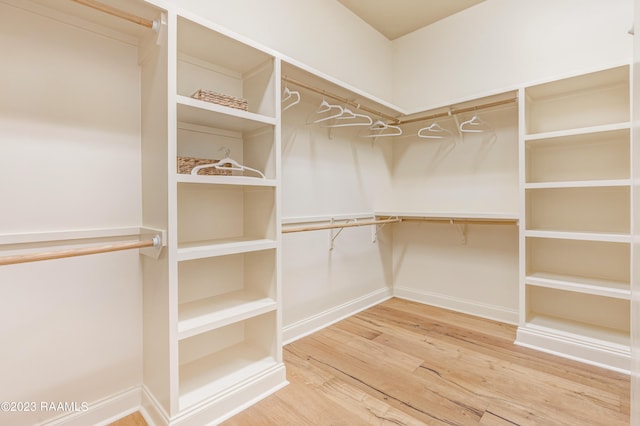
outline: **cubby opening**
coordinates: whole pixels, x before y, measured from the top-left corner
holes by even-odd
[[[178,263],[179,336],[183,338],[236,321],[270,310],[275,309],[277,297],[276,290],[276,256],[275,249],[243,253],[185,261]]]
[[[546,238],[526,238],[527,276],[558,279],[565,281],[571,281],[576,283],[598,281],[599,285],[630,290],[630,244],[626,243]]]
[[[274,58],[266,53],[184,18],[178,17],[177,89],[178,95],[190,97],[198,90],[207,90],[237,98],[246,99],[249,112],[275,117],[275,87]]]
[[[180,392],[178,409],[182,410],[266,371],[277,365],[277,316],[275,312],[271,312],[241,321],[181,340],[179,344],[179,386]]]
[[[226,130],[182,122],[178,123],[177,136],[178,143],[177,148],[177,156],[182,157],[190,157],[211,160],[221,160],[227,155],[234,160],[243,165],[259,171],[268,179],[276,179],[275,128],[270,125],[258,127],[254,130],[240,131]],[[250,170],[240,171],[229,171],[232,176],[239,176],[259,178],[259,174]]]
[[[619,130],[582,134],[538,140],[530,140],[526,142],[526,183],[532,183],[630,179],[630,138],[628,129]]]
[[[628,122],[630,118],[630,99],[629,66],[623,66],[615,68],[565,79],[526,88],[526,134],[533,134],[566,130]]]
[[[603,297],[581,293],[541,287],[529,286],[527,290],[527,322],[532,325],[557,330],[564,333],[623,346],[629,346],[630,316],[630,301],[621,299]]]
[[[630,230],[630,186],[613,186],[609,187],[546,188],[542,189],[528,189],[526,193],[527,208],[526,225],[528,230],[605,233],[629,234]]]
[[[227,241],[270,240],[276,240],[275,217],[276,211],[275,188],[256,186],[216,185],[181,183],[178,187],[178,244],[210,244],[223,243]]]

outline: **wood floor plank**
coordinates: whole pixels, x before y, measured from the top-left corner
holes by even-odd
[[[445,379],[449,386],[463,386],[472,393],[491,400],[501,400],[508,399],[515,393],[527,399],[545,412],[553,412],[558,404],[567,404],[563,410],[572,412],[577,421],[592,421],[591,417],[585,418],[584,405],[590,405],[590,416],[600,413],[606,417],[621,409],[620,395],[568,380],[561,376],[554,376],[503,358],[487,351],[480,351],[469,339],[472,334],[465,334],[464,341],[449,339],[451,332],[425,337],[397,328],[391,327],[374,340],[399,349],[402,348],[426,360],[422,370],[417,373],[432,378],[437,383]],[[554,401],[553,406],[546,407],[550,399]],[[555,383],[552,388],[547,387],[550,382]]]
[[[319,368],[315,368],[310,362],[301,359],[287,351],[285,358],[287,364],[289,379],[295,383],[302,378],[308,386],[312,382],[316,384],[315,390],[338,405],[356,415],[360,421],[350,424],[386,424],[419,425],[424,424],[389,405],[387,402],[357,388]]]
[[[147,426],[147,423],[143,417],[140,412],[136,412],[114,422],[109,424],[108,426]]]
[[[392,299],[286,346],[284,352],[290,385],[229,420],[226,425],[262,424],[267,425],[361,425],[377,424],[416,425],[568,425],[613,426],[629,424],[629,376],[513,345],[516,327],[399,299]]]
[[[501,323],[498,329],[506,330],[510,328],[512,332],[505,335],[512,338],[502,338],[498,335],[484,332],[478,332],[479,326],[465,327],[460,327],[450,320],[457,315],[467,322],[480,322],[477,318],[432,307],[426,307],[425,312],[420,314],[414,314],[418,306],[409,311],[394,310],[387,306],[378,305],[362,315],[364,319],[376,320],[392,318],[389,325],[398,326],[404,330],[413,331],[430,336],[447,338],[455,344],[462,347],[472,345],[478,353],[495,354],[508,356],[510,360],[540,371],[546,371],[554,375],[566,377],[570,380],[605,390],[610,389],[617,390],[618,373],[579,363],[529,349],[512,345],[515,338],[515,327]],[[496,330],[494,321],[483,320],[488,330]]]
[[[321,333],[317,333],[310,339],[304,339],[291,345],[309,354],[309,360],[317,366],[331,372],[343,380],[362,390],[382,398],[398,409],[420,418],[426,422],[443,422],[443,424],[476,424],[484,411],[470,405],[464,401],[448,399],[444,396],[430,390],[422,380],[417,380],[413,373],[399,369],[386,368],[384,360],[375,360],[347,346],[341,346]]]

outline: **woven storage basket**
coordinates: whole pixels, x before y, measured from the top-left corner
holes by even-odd
[[[192,169],[197,166],[202,165],[214,163],[219,160],[210,159],[206,159],[190,157],[177,156],[177,168],[179,174],[191,174]],[[198,175],[232,175],[231,170],[222,170],[215,167],[208,168],[202,169],[198,172]]]
[[[191,97],[199,100],[217,104],[221,105],[246,111],[248,110],[248,104],[246,99],[240,98],[211,91],[200,89],[194,93]]]

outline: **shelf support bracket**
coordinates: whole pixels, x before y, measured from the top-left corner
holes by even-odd
[[[330,229],[329,238],[329,251],[333,250],[334,246],[334,242],[335,240],[340,234],[344,229],[345,228],[340,228],[336,231],[333,230],[335,229]],[[332,225],[334,224],[334,220],[335,219],[331,218],[330,223]],[[347,220],[346,223],[349,223],[349,220]]]
[[[466,223],[460,224],[455,223],[454,219],[450,219],[450,224],[455,226],[459,233],[461,238],[461,243],[464,245],[468,244],[467,243],[467,225]]]
[[[378,233],[389,223],[384,223],[380,224],[376,224],[376,225],[372,227],[372,243],[376,243],[377,241],[377,237]],[[399,216],[395,216],[393,219],[400,221],[400,220]],[[372,219],[374,222],[376,219],[375,215]]]

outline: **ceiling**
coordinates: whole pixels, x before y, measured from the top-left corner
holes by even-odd
[[[484,0],[337,0],[342,4],[367,23],[390,40],[397,38],[482,2]]]

